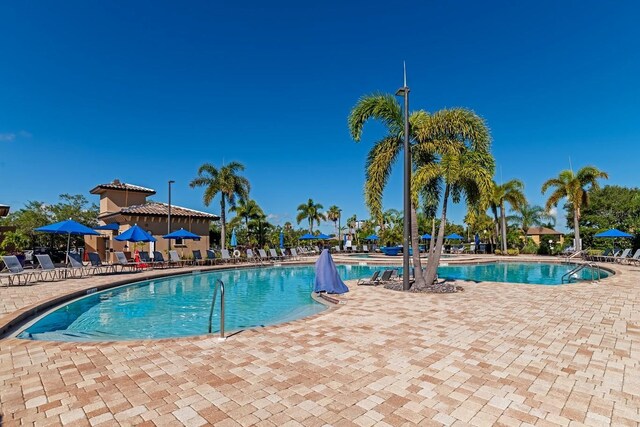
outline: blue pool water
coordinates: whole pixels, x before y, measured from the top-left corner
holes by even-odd
[[[323,311],[326,307],[311,298],[314,276],[314,266],[293,266],[230,270],[164,278],[140,282],[92,294],[64,305],[41,318],[19,334],[19,338],[59,341],[96,341],[179,337],[205,334],[208,330],[208,320],[215,281],[220,278],[226,285],[225,330],[230,331],[276,324],[312,315]],[[510,263],[441,266],[438,271],[441,278],[521,283],[560,284],[561,278],[572,266],[556,264]],[[344,280],[368,277],[375,271],[390,268],[385,266],[339,265],[338,270]],[[214,311],[213,330],[218,332],[219,320],[219,298]],[[591,272],[584,269],[578,279],[591,280]]]

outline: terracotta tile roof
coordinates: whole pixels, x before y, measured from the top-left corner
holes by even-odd
[[[118,190],[126,191],[140,192],[151,195],[156,194],[156,191],[152,189],[144,187],[126,183],[120,182],[117,178],[113,182],[105,184],[100,184],[93,188],[90,192],[92,194],[98,194],[102,192],[101,190],[113,189]]]
[[[527,231],[527,235],[562,235],[563,233],[557,231],[549,228],[543,227],[530,227]]]
[[[158,216],[168,216],[168,205],[163,203],[155,202],[150,202],[145,204],[129,206],[121,209],[119,213],[122,214],[132,214]],[[171,206],[171,215],[178,217],[209,218],[212,220],[218,220],[220,216],[204,212],[173,205]]]

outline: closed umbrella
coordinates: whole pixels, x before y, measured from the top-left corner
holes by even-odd
[[[68,255],[70,248],[70,239],[71,235],[99,235],[101,234],[71,219],[52,224],[37,228],[33,231],[36,231],[53,234],[67,234],[68,237],[67,242],[67,248],[66,252],[65,263],[68,263]]]
[[[235,229],[233,229],[230,241],[230,246],[233,247],[237,246],[237,239]]]
[[[281,231],[279,237],[279,244],[281,249],[284,249],[284,232]]]

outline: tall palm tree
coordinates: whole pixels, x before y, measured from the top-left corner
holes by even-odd
[[[247,198],[250,190],[250,183],[246,178],[239,175],[246,168],[240,162],[232,162],[219,169],[209,163],[204,163],[198,170],[198,176],[190,182],[190,188],[201,187],[205,187],[203,198],[205,206],[209,205],[216,195],[220,194],[221,222],[221,247],[225,250],[226,240],[226,206],[227,202],[233,207],[236,203],[236,198],[243,199]]]
[[[299,205],[297,209],[298,210],[298,214],[296,218],[298,225],[302,220],[307,219],[309,224],[309,232],[312,233],[313,231],[313,227],[314,221],[319,226],[322,220],[326,221],[327,219],[325,215],[320,211],[323,209],[323,205],[316,203],[310,198],[307,203]]]
[[[553,207],[557,205],[560,200],[566,197],[573,208],[574,212],[574,225],[576,250],[582,250],[582,242],[580,238],[579,222],[581,214],[581,209],[583,205],[588,207],[589,201],[589,190],[599,188],[598,179],[608,179],[608,174],[593,166],[585,166],[576,173],[571,170],[565,170],[561,171],[558,177],[547,180],[542,186],[542,195],[550,188],[554,188],[545,205],[547,212]]]
[[[337,223],[340,217],[341,211],[339,207],[335,205],[331,205],[333,206],[330,206],[326,213],[326,215],[327,219],[333,222],[336,230],[336,236],[340,235],[339,234]]]
[[[361,97],[350,113],[348,120],[349,129],[352,137],[356,143],[360,141],[365,123],[372,119],[383,123],[386,127],[386,135],[376,142],[368,154],[366,167],[365,196],[365,202],[373,219],[383,228],[384,222],[382,208],[383,192],[386,185],[396,159],[403,149],[404,131],[404,118],[402,107],[393,95],[379,93]],[[418,203],[417,192],[413,190],[410,216],[411,220],[411,235],[416,283],[420,284],[423,281],[421,263],[418,245],[418,239],[416,207]],[[415,144],[415,136],[413,131],[420,121],[424,121],[428,114],[424,111],[410,112],[409,118],[411,143]]]
[[[533,226],[541,226],[549,221],[554,220],[554,217],[545,211],[543,207],[537,205],[523,204],[511,215],[510,219],[516,223],[526,235],[529,228]]]
[[[509,203],[513,209],[517,210],[526,204],[526,199],[524,193],[524,185],[521,180],[514,179],[499,185],[493,186],[492,197],[492,201],[500,208],[501,236],[502,251],[506,253],[507,247],[507,239],[506,212],[505,203]]]

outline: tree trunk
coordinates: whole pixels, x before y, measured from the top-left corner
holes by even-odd
[[[432,218],[432,230],[431,237],[429,245],[429,254],[432,254],[434,249],[435,239],[436,241],[435,234],[435,218],[436,217]]]
[[[580,209],[581,208],[577,207],[574,210],[574,226],[575,244],[576,248],[575,248],[577,251],[582,250],[582,244],[580,236],[579,223],[580,213]]]
[[[507,237],[506,220],[504,202],[500,207],[501,213],[502,243],[502,247],[503,255],[506,254],[507,248]]]
[[[221,216],[220,214],[221,220],[221,249],[225,249],[226,247],[226,213],[225,198],[224,194],[221,194],[221,199],[220,203],[221,209]]]
[[[424,287],[426,282],[425,283],[421,265],[419,246],[419,242],[417,214],[416,210],[413,204],[411,206],[411,242],[413,253],[413,257],[414,277],[415,281],[412,287],[419,289]]]
[[[494,246],[494,250],[495,250],[495,246],[497,246],[499,240],[501,240],[500,235],[500,223],[497,212],[497,208],[493,213],[494,213],[495,241],[496,242],[492,242],[492,246]]]
[[[441,220],[436,243],[434,253],[429,256],[427,264],[427,269],[425,279],[425,283],[429,286],[435,281],[437,274],[437,269],[440,259],[443,245],[445,230],[447,207],[447,202],[450,191],[450,187],[447,183],[444,193]]]

